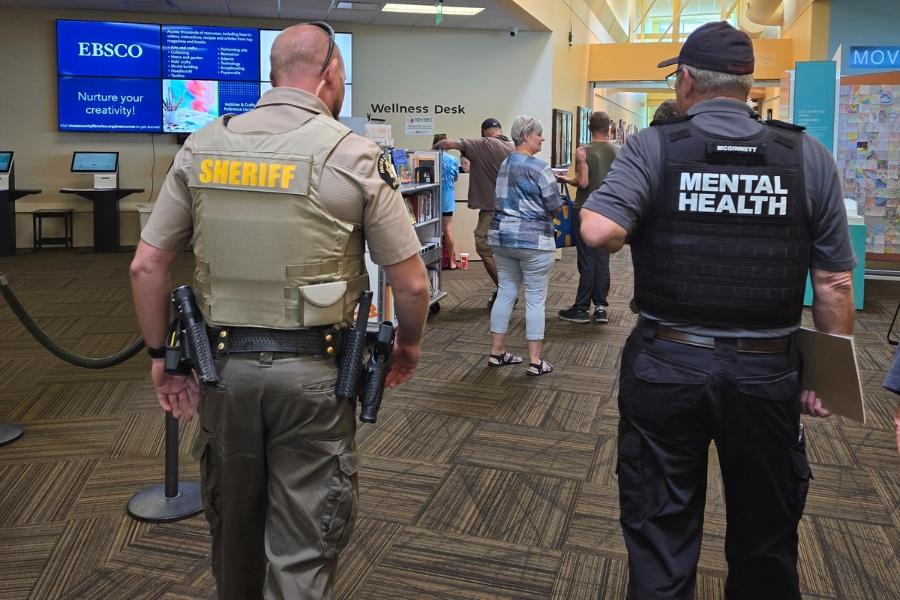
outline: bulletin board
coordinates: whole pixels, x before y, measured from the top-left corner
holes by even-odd
[[[864,216],[868,231],[866,245],[867,257],[877,259],[900,260],[900,84],[846,84],[842,83],[840,90],[840,105],[838,121],[838,145],[835,153],[843,184],[844,196],[857,201],[859,214]]]

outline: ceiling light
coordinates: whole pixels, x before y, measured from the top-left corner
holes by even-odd
[[[435,5],[401,4],[403,3],[386,3],[381,12],[407,13],[420,14],[436,14],[438,9]],[[441,11],[443,15],[460,16],[473,16],[483,11],[484,7],[469,7],[443,6]]]
[[[377,10],[378,7],[377,3],[369,2],[343,1],[334,0],[332,3],[331,9],[349,10]]]

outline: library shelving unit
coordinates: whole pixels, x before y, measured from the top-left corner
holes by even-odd
[[[440,309],[440,301],[448,294],[443,290],[441,268],[441,191],[440,172],[441,158],[440,151],[417,151],[406,153],[409,164],[414,166],[408,172],[415,172],[418,167],[431,166],[432,183],[417,183],[413,181],[401,184],[399,190],[408,206],[411,221],[421,244],[420,254],[426,267],[430,286],[429,314],[436,314]],[[366,260],[369,273],[370,285],[374,293],[373,308],[370,312],[370,328],[385,320],[396,321],[392,292],[384,271],[372,262],[367,251]],[[403,171],[398,170],[402,178],[406,178]]]

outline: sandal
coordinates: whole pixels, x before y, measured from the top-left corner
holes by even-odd
[[[538,376],[546,374],[552,372],[554,368],[552,364],[543,359],[541,359],[540,363],[530,363],[526,370],[526,374],[532,376]]]
[[[514,355],[505,351],[503,354],[497,354],[499,355],[491,354],[489,356],[489,366],[501,366],[513,364],[519,364],[523,362],[522,357]]]

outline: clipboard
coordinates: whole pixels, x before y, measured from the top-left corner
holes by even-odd
[[[850,336],[824,333],[810,328],[800,328],[796,333],[794,339],[803,358],[802,389],[814,391],[828,411],[865,423],[865,409],[863,401],[863,395],[856,356],[854,338]]]

